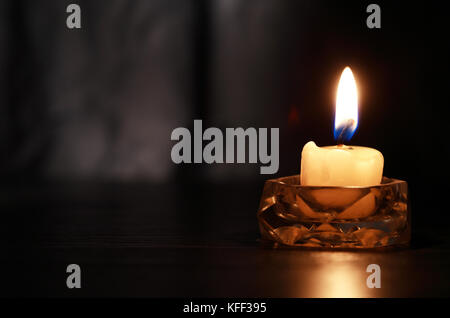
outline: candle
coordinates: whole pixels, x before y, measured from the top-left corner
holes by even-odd
[[[384,159],[382,153],[375,149],[366,147],[356,146],[349,146],[342,144],[346,141],[349,141],[358,126],[358,104],[356,83],[350,68],[346,67],[342,73],[339,83],[337,92],[335,122],[334,132],[338,145],[334,146],[319,147],[312,141],[308,142],[304,147],[301,156],[301,168],[300,181],[301,185],[320,186],[373,186],[381,183],[383,172]]]

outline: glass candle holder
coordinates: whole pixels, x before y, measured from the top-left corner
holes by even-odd
[[[263,242],[269,242],[289,246],[321,248],[372,248],[409,245],[411,233],[411,224],[406,182],[399,180],[383,177],[382,184],[368,187],[361,187],[301,186],[299,175],[266,180],[257,215]]]

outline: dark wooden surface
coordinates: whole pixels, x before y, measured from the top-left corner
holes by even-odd
[[[0,233],[2,283],[0,295],[14,297],[176,297],[387,297],[450,297],[450,237],[446,221],[426,222],[426,218],[418,218],[413,228],[413,243],[410,249],[385,252],[357,252],[317,251],[266,248],[261,245],[255,216],[262,185],[206,185],[88,184],[74,183],[2,187],[0,197],[1,210]],[[82,271],[82,289],[70,290],[66,287],[66,266],[72,263],[80,264]],[[380,289],[367,289],[366,284],[366,266],[373,263],[380,264],[382,272],[382,285]],[[426,211],[412,210],[422,214]]]

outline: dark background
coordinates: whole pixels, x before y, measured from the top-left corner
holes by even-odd
[[[221,266],[215,247],[246,248],[257,246],[258,234],[256,214],[264,179],[298,174],[301,150],[306,141],[313,140],[320,146],[334,143],[332,130],[337,82],[344,67],[350,65],[355,75],[359,91],[359,127],[350,143],[376,148],[384,154],[385,162],[384,175],[408,181],[413,215],[413,247],[420,251],[412,256],[394,256],[416,265],[405,271],[412,275],[427,265],[422,260],[434,257],[443,277],[447,280],[448,251],[445,266],[439,263],[438,256],[448,245],[447,223],[450,219],[447,201],[448,165],[450,154],[448,144],[448,29],[440,2],[428,2],[418,5],[408,2],[375,2],[381,6],[381,29],[367,29],[366,24],[368,1],[188,0],[118,0],[76,1],[82,9],[82,30],[66,28],[66,6],[74,1],[23,1],[2,0],[0,4],[0,162],[1,244],[5,250],[3,264],[12,274],[3,295],[66,295],[63,263],[80,262],[116,270],[129,260],[133,266],[124,270],[115,290],[99,283],[82,295],[208,295],[216,275],[210,272],[208,283],[190,289],[187,283],[178,285],[186,265],[180,259],[178,248],[195,248],[186,258],[195,273],[209,262]],[[280,169],[276,175],[259,175],[259,164],[175,165],[170,158],[172,130],[181,126],[193,129],[193,119],[203,119],[203,127],[280,127]],[[449,295],[445,279],[442,287],[406,286],[397,293],[376,295]],[[303,291],[269,292],[254,284],[241,295],[292,296],[312,295]],[[140,278],[128,279],[126,273],[135,273],[138,266],[154,288],[139,287]],[[214,295],[234,296],[241,289],[229,286],[222,274],[223,285]],[[267,261],[264,251],[252,249],[249,254],[256,253],[255,264]],[[148,268],[161,269],[158,278],[146,275]],[[34,278],[33,288],[24,289],[20,283]],[[170,276],[181,291],[177,291],[163,279]],[[33,270],[27,270],[37,259],[42,263]],[[212,254],[197,251],[195,247],[209,248]],[[26,273],[19,279],[15,274],[22,270]],[[428,247],[434,256],[428,256]]]

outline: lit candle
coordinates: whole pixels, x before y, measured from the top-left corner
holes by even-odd
[[[334,146],[318,147],[314,142],[310,141],[304,146],[301,157],[301,168],[300,181],[301,185],[320,186],[373,186],[381,183],[383,172],[384,159],[382,153],[375,149],[366,147],[356,146],[347,146],[342,143],[349,141],[358,126],[358,103],[356,83],[350,68],[346,67],[342,73],[339,83],[337,92],[335,122],[334,132],[338,145]]]

